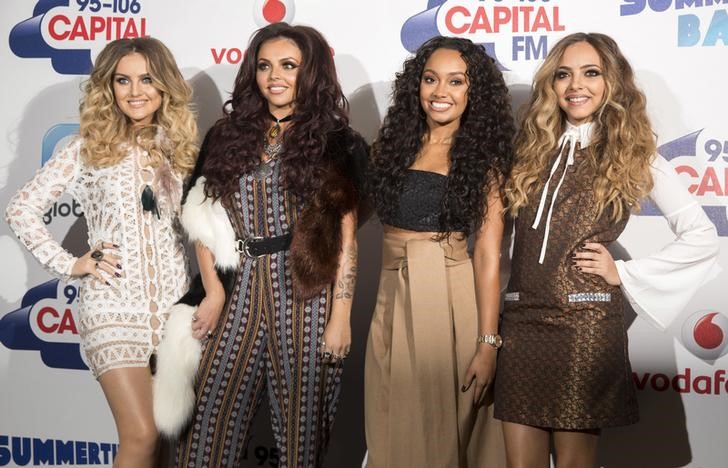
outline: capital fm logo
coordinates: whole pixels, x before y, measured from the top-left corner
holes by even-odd
[[[692,354],[701,359],[712,362],[728,353],[728,317],[716,311],[699,311],[689,316],[683,324],[681,332],[682,343]]]
[[[715,226],[719,236],[728,237],[728,220],[726,209],[728,202],[728,138],[723,136],[717,131],[700,129],[663,144],[658,148],[658,152],[671,163],[688,190],[699,202],[709,218]],[[661,215],[660,210],[650,201],[645,201],[642,206],[639,216]]]
[[[147,19],[142,14],[142,0],[38,0],[34,8],[31,17],[22,21],[14,26],[9,35],[9,47],[15,55],[22,58],[50,58],[52,67],[57,73],[72,75],[88,74],[92,68],[92,50],[98,49],[111,40],[147,36]]]
[[[624,17],[647,15],[669,15],[675,19],[676,46],[681,47],[710,47],[718,45],[728,46],[728,0],[673,0],[631,0],[622,0],[619,7],[620,15]],[[725,8],[718,6],[723,4]]]
[[[26,292],[18,309],[10,312],[0,318],[0,343],[9,349],[16,350],[38,351],[44,364],[51,368],[70,369],[87,369],[80,352],[77,319],[76,302],[78,295],[78,288],[73,285],[66,285],[55,279],[34,287]]]
[[[545,59],[553,36],[566,30],[562,21],[561,8],[558,0],[532,0],[527,3],[520,0],[429,0],[426,9],[406,20],[401,29],[401,43],[408,51],[415,52],[418,47],[429,39],[438,35],[467,38],[484,47],[486,51],[496,62],[501,70],[514,70],[519,64]]]

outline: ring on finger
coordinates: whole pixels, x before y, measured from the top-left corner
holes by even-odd
[[[93,250],[91,254],[91,258],[97,261],[101,261],[103,259],[104,255],[102,251],[97,249],[95,250]]]
[[[332,357],[332,353],[327,351],[323,354],[324,359],[330,359]]]
[[[208,330],[206,335],[207,335],[208,338],[211,338],[212,336],[213,335],[211,330]]]

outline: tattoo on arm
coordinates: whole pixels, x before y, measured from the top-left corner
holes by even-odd
[[[340,269],[339,275],[336,282],[336,288],[335,299],[342,300],[351,300],[353,297],[357,273],[357,249],[354,247],[349,247],[344,253],[343,263]]]

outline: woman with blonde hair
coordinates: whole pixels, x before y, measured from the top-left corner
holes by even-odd
[[[115,420],[120,442],[114,467],[150,467],[153,463],[157,437],[152,411],[150,360],[158,344],[166,318],[165,312],[186,290],[188,283],[187,262],[178,221],[182,184],[195,165],[197,129],[194,116],[189,107],[191,92],[168,49],[158,40],[151,38],[113,40],[102,50],[86,83],[80,107],[80,135],[58,151],[10,201],[6,213],[7,222],[31,254],[52,274],[64,280],[80,278],[79,327],[82,349],[90,369],[101,385]],[[42,220],[42,214],[66,192],[82,206],[87,224],[90,251],[76,258],[52,238]]]
[[[638,314],[662,329],[683,309],[699,286],[716,274],[717,237],[714,226],[680,183],[673,169],[656,151],[656,142],[647,116],[645,97],[635,84],[634,72],[614,41],[606,35],[578,33],[565,37],[554,46],[534,79],[533,92],[516,144],[514,165],[506,189],[511,214],[515,217],[515,235],[511,274],[500,327],[504,345],[499,354],[495,390],[495,416],[503,421],[508,467],[549,467],[549,437],[553,435],[557,467],[596,467],[598,438],[602,428],[635,423],[638,419],[637,402],[632,382],[623,314],[623,294]],[[647,196],[660,208],[677,239],[649,257],[628,261],[614,260],[606,248],[620,236],[630,216]]]

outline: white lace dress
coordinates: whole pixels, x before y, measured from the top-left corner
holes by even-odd
[[[118,244],[122,276],[118,278],[102,272],[110,286],[90,275],[81,278],[79,297],[79,329],[82,351],[95,377],[110,369],[146,366],[160,339],[168,308],[178,300],[187,289],[189,278],[182,234],[178,221],[179,196],[165,197],[156,187],[155,178],[158,170],[146,164],[146,152],[137,147],[130,148],[127,157],[113,167],[95,168],[85,165],[80,156],[81,137],[59,150],[11,200],[6,211],[7,222],[20,240],[46,270],[66,281],[77,258],[63,248],[50,234],[42,220],[43,214],[65,193],[69,193],[83,208],[88,230],[88,243],[91,248],[103,241]],[[154,190],[160,217],[150,211],[143,211],[140,194],[148,183]],[[170,179],[176,194],[181,193],[182,180],[174,174]]]

